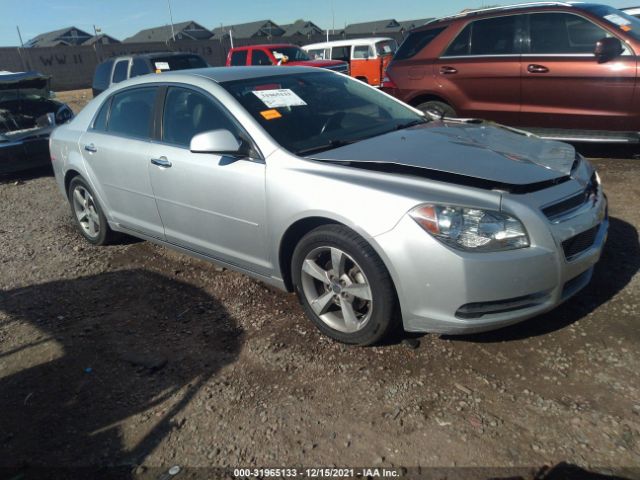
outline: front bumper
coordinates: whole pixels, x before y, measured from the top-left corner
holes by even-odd
[[[556,226],[542,215],[527,208],[536,221],[525,222],[531,239],[531,247],[504,252],[474,253],[457,251],[444,246],[424,231],[406,215],[393,230],[375,238],[394,280],[400,303],[405,331],[449,334],[465,334],[491,330],[511,325],[551,310],[578,292],[588,284],[607,237],[608,227],[607,202],[602,192],[593,207],[587,212]],[[586,247],[568,260],[562,243],[588,230],[593,232]]]

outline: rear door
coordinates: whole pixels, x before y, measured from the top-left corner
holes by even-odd
[[[167,88],[160,140],[154,144],[147,163],[158,207],[164,226],[167,241],[199,253],[260,273],[268,274],[270,266],[265,231],[265,162],[214,154],[192,153],[189,148],[192,137],[199,133],[225,128],[240,137],[246,137],[241,128],[221,104],[200,90],[174,86]]]
[[[542,12],[527,15],[530,33],[522,63],[522,114],[520,125],[527,127],[536,127],[566,129],[608,130],[631,130],[628,124],[631,116],[638,114],[630,110],[636,79],[636,57],[629,51],[610,62],[598,63],[593,53],[597,41],[612,34],[587,18],[576,13],[558,12]]]
[[[148,174],[148,165],[151,149],[150,144],[157,87],[138,87],[124,90],[110,97],[101,108],[90,129],[80,137],[80,146],[91,182],[103,202],[112,220],[132,230],[160,239],[164,239],[164,232],[156,204]]]
[[[504,123],[516,123],[519,117],[520,105],[520,56],[524,16],[515,14],[469,22],[448,47],[439,59],[435,61],[433,74],[436,78],[439,89],[460,116],[481,117]]]

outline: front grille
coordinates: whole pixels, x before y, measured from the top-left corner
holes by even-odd
[[[599,228],[599,224],[581,233],[562,242],[564,252],[566,260],[571,260],[572,258],[589,249],[594,244]]]
[[[595,172],[584,190],[578,194],[554,204],[548,206],[542,209],[543,213],[551,220],[558,218],[580,207],[586,203],[590,202],[594,203],[598,195],[598,184]]]

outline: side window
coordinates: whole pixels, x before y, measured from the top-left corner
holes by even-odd
[[[102,106],[99,111],[94,121],[92,129],[98,131],[106,131],[107,125],[107,120],[109,109],[111,102],[111,98],[109,98]]]
[[[220,129],[226,129],[236,133],[237,127],[226,112],[215,102],[210,98],[193,90],[177,87],[170,87],[167,92],[163,115],[162,138],[165,142],[185,147],[189,147],[192,138],[199,133]]]
[[[155,99],[157,90],[154,86],[150,88],[139,88],[122,92],[114,95],[111,105],[111,110],[107,130],[112,133],[121,134],[131,137],[142,139],[150,138],[151,134],[151,123]]]
[[[231,63],[230,61],[231,66],[245,66],[247,62],[248,51],[246,50],[240,50],[242,51],[237,51],[233,52],[231,58]]]
[[[107,89],[109,85],[109,79],[111,71],[113,65],[113,61],[111,60],[102,63],[97,67],[94,78],[93,87],[103,90]]]
[[[466,26],[445,52],[445,56],[480,55],[506,55],[519,53],[519,49],[516,44],[516,39],[517,23],[519,16],[515,15],[507,16],[475,21]]]
[[[597,41],[610,35],[600,27],[577,15],[561,13],[530,14],[530,52],[538,54],[576,54],[593,53]]]
[[[333,47],[332,52],[331,59],[336,60],[340,60],[348,62],[351,60],[350,56],[351,50],[351,46],[342,46],[340,47]]]
[[[412,58],[421,51],[439,35],[444,31],[446,27],[434,28],[414,32],[409,34],[400,47],[394,56],[394,60],[402,60]]]
[[[258,49],[253,49],[252,54],[251,65],[273,65],[268,55],[262,50]]]
[[[135,58],[133,61],[130,74],[130,78],[132,78],[150,73],[150,70],[146,63],[143,59],[139,58]]]
[[[353,58],[356,59],[365,59],[373,56],[370,47],[365,45],[366,46],[355,46],[353,52]]]
[[[114,83],[118,83],[122,81],[127,79],[129,60],[122,60],[117,62],[114,69],[112,81]]]

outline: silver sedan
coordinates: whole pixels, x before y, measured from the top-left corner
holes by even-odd
[[[205,69],[140,77],[116,85],[92,101],[72,122],[56,129],[51,138],[52,161],[59,188],[69,201],[79,231],[90,243],[102,245],[125,233],[219,263],[287,291],[295,291],[310,319],[322,332],[339,341],[354,344],[374,344],[397,325],[414,332],[471,333],[506,326],[550,310],[582,289],[589,282],[606,237],[608,225],[606,201],[596,171],[572,147],[487,122],[430,117],[363,83],[336,73],[307,68],[245,67]]]

